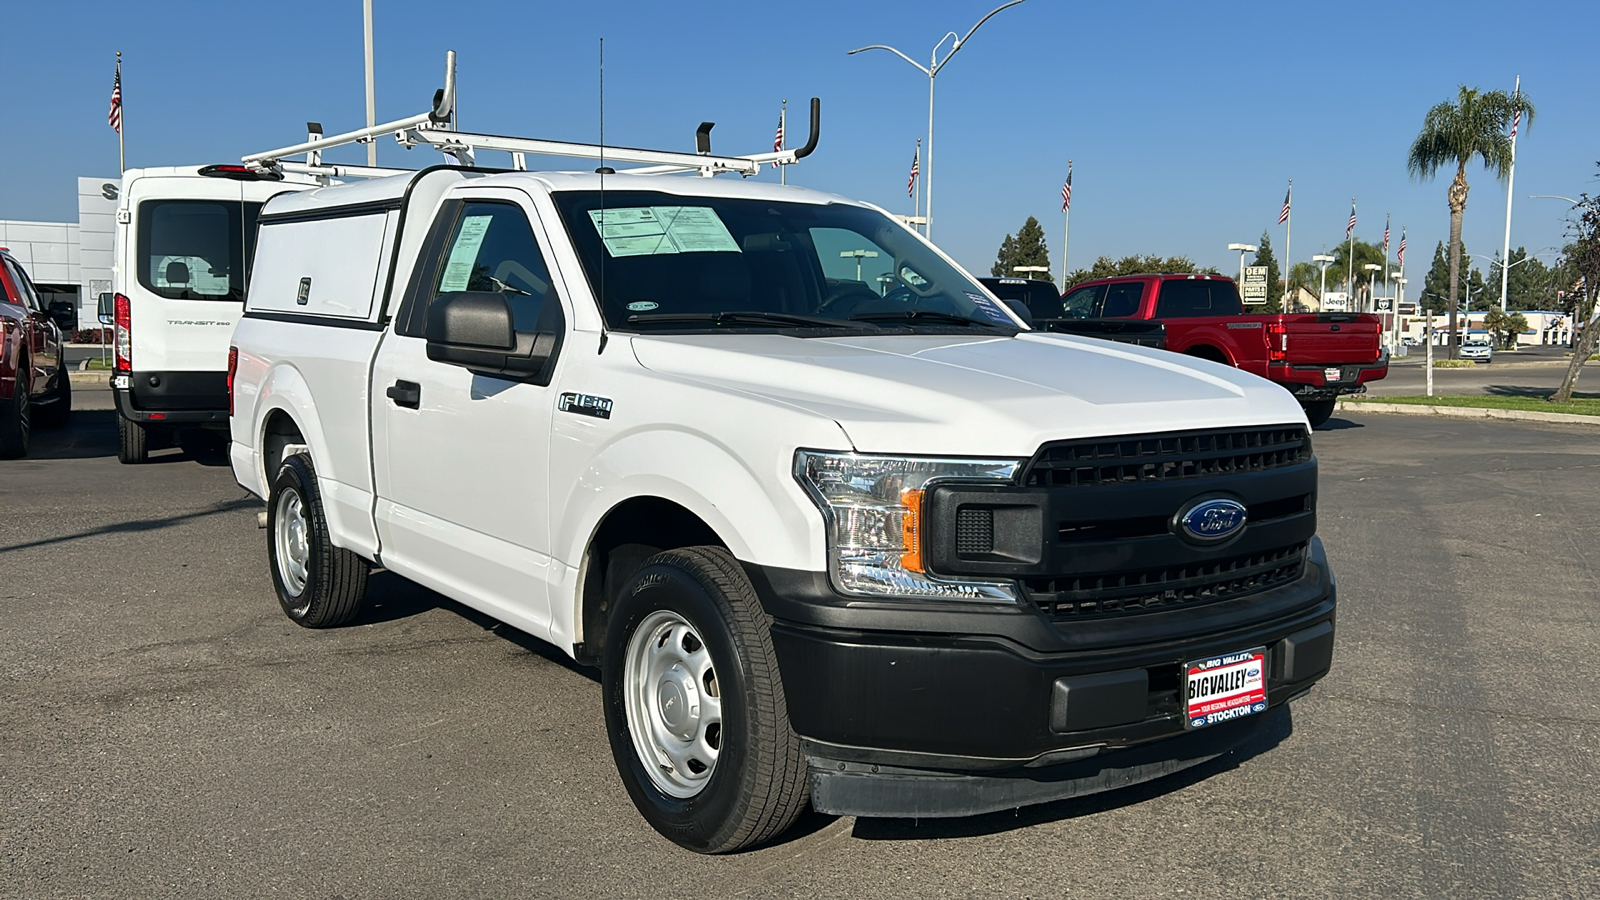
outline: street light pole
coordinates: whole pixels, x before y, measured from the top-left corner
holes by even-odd
[[[1318,263],[1321,269],[1321,278],[1318,298],[1319,308],[1322,307],[1323,298],[1326,292],[1326,272],[1328,265],[1336,261],[1334,256],[1323,254],[1317,254],[1312,257],[1312,261]]]
[[[1244,254],[1247,252],[1256,252],[1259,248],[1255,245],[1240,243],[1231,243],[1227,245],[1229,250],[1236,250],[1240,252],[1239,263],[1239,275],[1238,288],[1241,292],[1241,298],[1244,284]]]
[[[884,50],[895,54],[925,74],[929,81],[929,95],[928,128],[926,148],[921,174],[925,199],[924,212],[924,236],[931,240],[933,185],[933,150],[935,81],[938,73],[985,22],[1003,9],[1025,2],[1025,0],[1011,0],[991,11],[981,19],[962,37],[950,31],[936,43],[930,53],[930,61],[927,66],[923,66],[898,49],[885,45],[872,45],[848,51],[847,56],[873,49]],[[943,60],[938,59],[939,48],[951,37],[957,38]]]
[[[1376,313],[1376,300],[1375,295],[1376,275],[1369,275],[1368,304],[1370,308],[1368,312]],[[1363,265],[1363,269],[1369,272],[1376,272],[1384,268],[1376,263],[1368,263]]]

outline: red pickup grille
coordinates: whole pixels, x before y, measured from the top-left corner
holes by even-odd
[[[1032,487],[1069,487],[1200,478],[1261,471],[1304,463],[1312,457],[1309,434],[1303,426],[1293,425],[1213,431],[1182,432],[1057,442],[1045,445],[1028,464],[1023,483]]]

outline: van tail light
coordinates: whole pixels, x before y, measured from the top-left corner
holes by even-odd
[[[230,347],[229,352],[226,384],[228,396],[228,413],[231,418],[234,414],[234,387],[238,358],[238,351],[236,347]]]
[[[1281,322],[1268,322],[1265,329],[1269,362],[1282,361],[1287,359],[1287,326]]]
[[[114,351],[114,368],[117,373],[131,373],[131,308],[129,299],[126,295],[119,293],[114,296],[114,322],[115,326]]]

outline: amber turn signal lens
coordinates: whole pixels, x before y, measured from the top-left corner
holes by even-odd
[[[901,503],[906,508],[902,520],[902,537],[904,550],[901,556],[901,568],[907,571],[922,573],[924,569],[921,539],[921,523],[924,494],[922,489],[908,489],[901,492]]]

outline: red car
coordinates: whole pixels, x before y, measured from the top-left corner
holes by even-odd
[[[55,301],[46,309],[26,272],[5,248],[0,248],[0,458],[17,458],[27,455],[32,427],[60,427],[66,424],[71,408],[71,384],[63,356],[64,334],[76,327],[76,307],[71,301]]]
[[[1059,296],[1053,290],[1024,292],[1015,279],[981,279],[1004,300],[1016,298],[1027,304],[1037,328],[1153,346],[1230,365],[1279,383],[1299,399],[1313,428],[1330,418],[1338,395],[1364,392],[1368,383],[1385,378],[1389,359],[1380,342],[1381,323],[1376,316],[1354,313],[1245,314],[1235,283],[1227,276],[1183,273],[1130,275],[1079,282]]]

